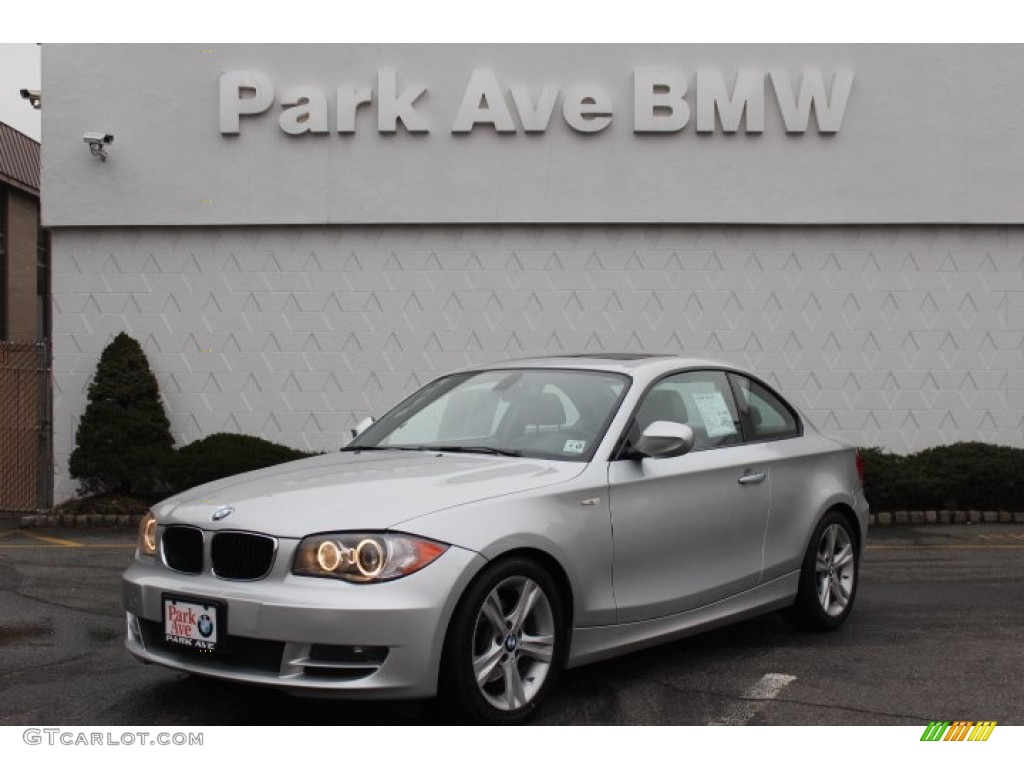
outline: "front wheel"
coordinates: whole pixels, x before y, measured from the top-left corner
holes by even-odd
[[[524,558],[512,558],[498,563],[487,571],[471,586],[455,611],[450,628],[441,683],[442,695],[456,712],[476,722],[491,724],[517,724],[529,719],[553,685],[564,655],[565,630],[560,595],[551,575],[535,562]]]
[[[852,609],[857,588],[859,559],[852,526],[843,514],[834,510],[827,513],[818,525],[812,537],[802,565],[797,599],[787,614],[794,623],[803,628],[822,631],[836,629],[842,624]]]

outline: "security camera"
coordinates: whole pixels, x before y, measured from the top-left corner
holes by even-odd
[[[41,91],[36,89],[21,89],[20,94],[22,98],[29,101],[31,106],[37,110],[41,108]]]
[[[114,136],[110,134],[92,133],[86,133],[83,137],[84,142],[89,145],[91,153],[105,162],[107,158],[105,147],[113,142]]]

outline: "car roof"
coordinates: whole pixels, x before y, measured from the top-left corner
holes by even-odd
[[[643,373],[652,374],[683,368],[724,368],[732,370],[742,370],[733,365],[721,361],[664,354],[636,352],[595,352],[593,353],[571,354],[506,360],[489,364],[473,366],[466,370],[482,370],[512,368],[552,368],[612,371],[632,375]]]

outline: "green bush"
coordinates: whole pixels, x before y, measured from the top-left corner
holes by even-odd
[[[878,448],[868,448],[859,450],[865,465],[865,478],[864,491],[872,512],[919,509],[919,506],[906,506],[910,501],[920,497],[920,493],[915,484],[908,457],[890,453]]]
[[[1024,511],[1024,449],[973,442],[964,442],[932,448],[907,456],[895,455],[876,448],[861,449],[866,468],[865,494],[873,512],[893,511],[942,510]]]
[[[168,474],[175,492],[183,490],[217,479],[314,455],[252,436],[223,433],[216,433],[178,449],[170,464]]]
[[[1024,450],[975,442],[931,448],[918,453],[915,457],[932,509],[1016,511],[1024,510]]]
[[[70,475],[80,481],[80,489],[87,493],[125,492],[150,497],[167,490],[163,470],[172,455],[173,441],[155,378],[139,342],[121,332],[103,351],[88,391],[88,402],[76,433],[76,444],[69,461]]]

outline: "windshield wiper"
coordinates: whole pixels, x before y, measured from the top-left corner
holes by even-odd
[[[516,450],[509,450],[486,446],[437,445],[423,445],[417,447],[417,450],[459,453],[475,453],[506,456],[513,457],[521,457],[523,452]]]
[[[375,446],[346,446],[340,449],[341,452],[379,451],[418,451],[423,449],[417,446]]]
[[[475,453],[516,457],[522,457],[521,451],[501,449],[487,446],[435,445],[400,446],[347,446],[340,449],[341,452],[380,451],[407,451],[428,452]]]

